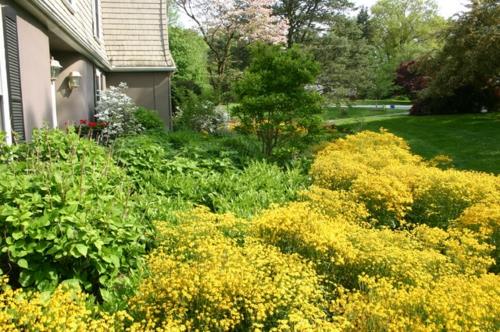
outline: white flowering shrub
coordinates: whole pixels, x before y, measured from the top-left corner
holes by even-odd
[[[138,108],[130,97],[125,93],[128,88],[127,84],[122,82],[118,87],[112,86],[105,91],[101,92],[101,97],[96,107],[96,112],[95,116],[97,120],[106,123],[105,127],[102,131],[103,135],[113,138],[126,134],[133,134],[144,130],[136,119],[135,114]]]
[[[230,116],[228,112],[222,107],[215,107],[205,116],[200,117],[196,118],[196,124],[200,131],[211,133],[211,134],[227,130],[228,128],[228,124],[230,120]]]
[[[174,126],[178,129],[188,129],[198,131],[206,132],[211,134],[227,130],[230,119],[229,113],[222,107],[216,107],[209,97],[204,95],[200,96],[191,91],[187,90],[179,93],[179,104],[176,108],[174,120]]]

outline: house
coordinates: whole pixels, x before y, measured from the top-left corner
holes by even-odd
[[[168,37],[167,0],[0,0],[2,19],[0,26],[0,130],[6,132],[10,142],[12,130],[16,132],[20,139],[30,139],[32,130],[41,126],[63,127],[83,119],[92,119],[100,91],[124,81],[129,87],[127,93],[138,105],[157,110],[167,127],[171,127],[170,77],[176,69],[169,50]]]

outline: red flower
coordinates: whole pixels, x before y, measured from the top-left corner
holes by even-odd
[[[80,119],[80,124],[87,124],[87,120],[82,119],[81,121]]]
[[[97,125],[97,123],[95,122],[88,122],[88,126],[92,128],[96,127]]]

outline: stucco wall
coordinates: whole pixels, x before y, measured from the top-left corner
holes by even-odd
[[[153,72],[149,73],[107,73],[107,86],[117,86],[122,82],[126,82],[129,88],[127,93],[136,103],[138,105],[158,111],[167,128],[171,128],[171,117],[170,82],[170,73]]]
[[[19,47],[21,82],[23,98],[23,105],[26,137],[29,141],[33,129],[50,123],[51,119],[51,102],[50,79],[50,60],[49,41],[46,29],[30,16],[16,8],[18,16],[17,22],[18,30]]]
[[[94,77],[94,67],[92,63],[78,53],[58,52],[53,52],[54,58],[60,62],[63,68],[56,81],[56,104],[58,121],[59,127],[63,128],[68,124],[73,124],[82,119],[87,119],[92,118],[95,106]],[[72,90],[68,87],[68,77],[72,71],[77,71],[82,75],[81,86]]]

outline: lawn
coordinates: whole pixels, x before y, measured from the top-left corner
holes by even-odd
[[[377,130],[384,128],[408,141],[414,152],[427,158],[431,158],[442,153],[449,156],[453,159],[455,168],[483,171],[500,174],[500,114],[487,114],[449,115],[417,117],[406,116],[391,118],[372,118],[376,121],[365,121],[347,124],[339,124],[344,128],[355,130]]]

